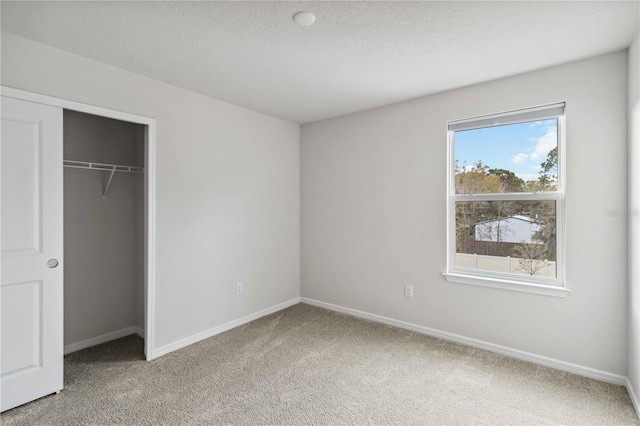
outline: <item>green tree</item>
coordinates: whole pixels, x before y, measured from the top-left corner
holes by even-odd
[[[503,192],[523,192],[525,188],[525,182],[520,178],[516,176],[514,172],[504,169],[488,169],[487,172],[488,174],[498,176],[503,186]]]
[[[557,186],[558,172],[558,149],[559,148],[555,147],[548,153],[545,161],[541,165],[541,169],[539,172],[539,177],[538,182],[541,188],[546,190],[553,189]]]
[[[551,260],[556,260],[556,208],[555,203],[549,202],[540,201],[533,202],[532,211],[536,212],[534,219],[541,227],[535,236],[542,244],[546,251],[547,258]],[[542,162],[538,180],[531,183],[531,191],[553,191],[557,189],[558,173],[558,146],[549,151],[544,162]]]
[[[499,176],[494,175],[490,175],[488,171],[489,167],[483,164],[481,160],[469,166],[465,163],[461,168],[456,163],[455,174],[455,189],[457,194],[497,193],[502,192],[502,187]]]
[[[474,223],[510,216],[513,202],[457,202],[456,207],[456,250],[461,253],[473,253],[475,245]],[[498,174],[489,172],[490,168],[479,161],[471,165],[464,164],[461,168],[456,162],[455,175],[455,189],[457,194],[503,193],[506,187]]]
[[[493,201],[477,202],[469,201],[456,203],[456,250],[460,253],[474,253],[477,248],[474,225],[480,222],[501,219],[516,215],[521,215],[529,217],[536,223],[540,225],[540,229],[533,237],[538,239],[539,243],[535,245],[536,250],[544,251],[544,255],[547,260],[556,260],[556,248],[555,203],[547,201],[521,200],[523,201]],[[483,194],[513,192],[533,192],[554,190],[557,177],[557,149],[550,151],[545,162],[541,164],[542,169],[538,180],[525,182],[512,171],[505,169],[492,168],[479,161],[470,165],[464,164],[460,166],[456,161],[455,174],[455,190],[457,194]],[[498,228],[498,240],[491,249],[500,252],[500,235],[506,229]]]

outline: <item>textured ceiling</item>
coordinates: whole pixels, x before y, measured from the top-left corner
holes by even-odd
[[[639,2],[310,2],[88,2],[1,2],[2,30],[222,100],[295,122],[303,123],[374,107],[622,49],[629,45],[638,26]],[[291,16],[299,10],[308,10],[316,14],[316,25],[304,28],[293,24]]]

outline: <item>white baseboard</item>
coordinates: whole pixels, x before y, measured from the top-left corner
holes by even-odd
[[[514,349],[483,341],[454,334],[378,315],[352,309],[312,299],[302,297],[300,302],[326,309],[404,329],[477,348],[523,360],[609,383],[617,385],[624,386],[628,384],[627,378],[624,376],[595,369]]]
[[[142,338],[144,339],[145,335],[145,329],[139,326],[135,326],[135,334],[136,334]]]
[[[295,298],[271,307],[221,325],[179,340],[152,350],[152,354],[149,360],[154,359],[208,338],[263,317],[300,303],[300,298]]]
[[[135,326],[131,326],[118,330],[75,343],[69,344],[64,346],[64,355],[104,343],[130,335],[137,334],[144,338],[144,331],[141,327]]]
[[[629,379],[627,377],[626,382],[626,387],[635,409],[638,416],[640,419],[640,399],[638,399],[638,395],[635,391]]]

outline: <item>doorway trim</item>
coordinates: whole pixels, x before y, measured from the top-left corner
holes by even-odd
[[[94,115],[142,125],[146,125],[145,162],[145,217],[146,221],[145,238],[145,317],[144,334],[145,346],[144,350],[146,361],[154,360],[155,314],[155,257],[156,249],[155,245],[156,235],[156,120],[151,118],[54,97],[4,86],[0,86],[0,94],[3,96],[43,104]]]

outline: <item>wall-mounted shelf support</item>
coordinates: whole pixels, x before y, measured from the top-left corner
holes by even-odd
[[[103,199],[106,199],[110,187],[114,176],[116,172],[139,173],[144,173],[144,168],[136,166],[119,165],[100,163],[87,162],[68,160],[63,160],[63,166],[69,168],[85,169],[90,170],[107,171],[111,171],[107,184],[103,193]]]
[[[106,199],[107,194],[113,178],[116,170],[116,166],[114,166],[112,170],[109,178],[107,184],[103,193],[103,199]]]

